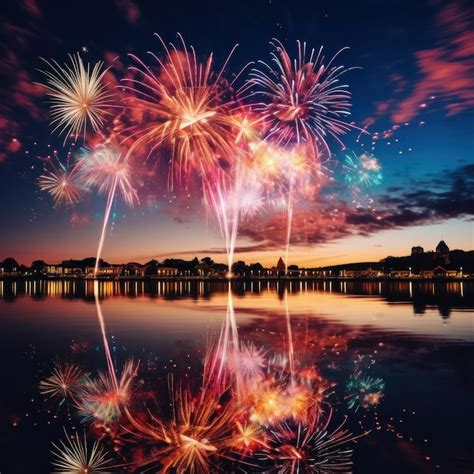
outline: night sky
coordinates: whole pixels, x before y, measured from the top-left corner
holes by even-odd
[[[327,189],[317,203],[308,203],[296,211],[290,263],[317,265],[379,259],[389,255],[406,255],[414,244],[431,251],[442,238],[453,248],[472,249],[474,118],[474,50],[473,11],[469,2],[409,1],[367,1],[363,2],[262,0],[231,2],[142,2],[131,0],[69,2],[25,0],[4,2],[1,15],[0,180],[1,203],[0,259],[10,256],[27,265],[40,258],[52,263],[68,258],[82,258],[94,255],[104,209],[104,197],[96,197],[81,208],[72,219],[66,209],[54,209],[50,196],[40,190],[37,183],[47,156],[55,149],[61,155],[68,151],[49,125],[48,106],[40,81],[41,56],[65,62],[68,53],[80,52],[86,61],[104,60],[113,74],[131,64],[126,55],[131,52],[145,58],[147,50],[160,52],[160,44],[153,34],[158,33],[168,41],[176,41],[177,31],[204,56],[213,50],[217,64],[222,64],[234,44],[240,44],[229,64],[228,72],[236,72],[249,61],[268,60],[271,49],[268,41],[277,37],[294,54],[296,40],[305,41],[312,47],[324,46],[329,56],[346,46],[351,47],[338,58],[340,65],[361,67],[348,73],[345,79],[352,91],[352,121],[370,132],[359,137],[355,132],[343,138],[348,151],[373,153],[383,166],[384,184],[370,189],[357,208],[347,190]],[[140,261],[171,256],[189,258],[209,255],[224,262],[222,239],[215,227],[207,223],[198,195],[167,190],[165,177],[130,210],[118,201],[113,208],[113,221],[102,255],[111,262]],[[244,223],[238,236],[238,259],[272,264],[283,253],[281,217],[277,215]],[[336,143],[331,143],[335,161],[342,161],[344,153]],[[334,224],[335,207],[344,215]],[[334,173],[337,178],[342,170],[336,166]]]

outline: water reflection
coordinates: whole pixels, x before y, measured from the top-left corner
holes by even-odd
[[[427,308],[437,308],[442,318],[449,319],[452,309],[474,309],[474,282],[368,282],[346,281],[295,281],[289,282],[267,281],[232,282],[232,290],[235,295],[242,296],[248,294],[256,295],[274,292],[283,301],[287,292],[294,294],[304,294],[317,292],[377,297],[390,304],[403,303],[412,303],[414,315],[422,315],[426,313]],[[188,298],[197,299],[210,299],[214,296],[227,292],[227,282],[181,281],[100,281],[97,289],[100,300],[116,297],[126,297],[133,298],[145,296],[151,298],[162,298],[168,300]],[[12,301],[25,295],[35,299],[52,298],[94,300],[94,281],[81,280],[3,280],[0,283],[0,298],[6,301]]]
[[[42,379],[43,389],[51,390],[53,361],[59,357],[64,363],[58,370],[64,371],[67,363],[79,368],[74,374],[91,374],[85,385],[81,377],[72,393],[83,417],[101,422],[92,431],[98,430],[107,449],[126,459],[151,462],[156,470],[171,448],[178,453],[170,440],[182,439],[192,444],[198,439],[204,456],[215,459],[214,448],[235,460],[226,443],[242,448],[244,460],[266,472],[292,472],[297,468],[306,468],[299,459],[315,459],[314,445],[327,420],[335,429],[348,417],[345,427],[358,438],[353,461],[358,472],[375,472],[373,466],[384,466],[384,472],[459,472],[468,464],[465,444],[471,428],[463,414],[469,409],[468,381],[472,363],[472,325],[473,287],[466,283],[376,282],[234,282],[230,290],[226,283],[112,281],[102,282],[48,281],[2,281],[0,309],[4,315],[3,360],[14,360],[3,368],[8,378],[17,373],[32,374],[30,365],[42,367],[38,375],[22,377],[22,390],[34,404],[34,413],[42,411],[35,387]],[[41,465],[49,466],[49,441],[61,438],[61,422],[70,430],[80,424],[74,406],[63,401],[63,412],[49,411],[40,433],[50,432],[39,440]],[[186,420],[165,410],[172,406],[199,417],[203,409],[211,418],[232,415],[232,423],[223,425],[224,445],[210,433],[182,432]],[[95,312],[99,302],[106,324],[112,364],[104,359],[104,347]],[[5,391],[6,406],[21,402],[23,412],[28,400]],[[233,472],[237,467],[218,457],[215,472]],[[308,443],[301,444],[291,435],[300,428],[309,430]],[[168,390],[169,377],[186,382],[182,389]],[[26,360],[20,349],[31,343],[34,349]],[[214,335],[214,351],[208,352],[209,335]],[[212,379],[215,387],[212,394],[203,381]],[[247,459],[249,452],[259,452],[259,461]],[[136,440],[152,434],[145,447]],[[246,415],[233,416],[244,403]],[[446,439],[445,432],[456,431],[456,438]],[[345,467],[350,473],[352,459],[344,459]],[[450,314],[449,324],[443,325],[443,314]],[[257,428],[257,436],[250,438],[249,429]],[[194,399],[205,400],[205,404],[191,404]],[[324,407],[320,419],[316,407]],[[267,470],[267,463],[280,471]],[[109,376],[116,371],[118,382]]]

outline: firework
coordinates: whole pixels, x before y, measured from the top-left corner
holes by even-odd
[[[262,348],[260,348],[251,343],[249,344],[241,344],[240,350],[234,359],[235,370],[239,372],[246,381],[253,381],[257,382],[263,379],[264,373],[266,366],[266,351]]]
[[[226,246],[229,274],[231,273],[238,228],[240,221],[255,216],[262,207],[264,202],[261,184],[256,176],[243,160],[235,162],[230,174],[218,169],[211,178],[203,176],[203,191],[204,203],[211,216],[216,219]]]
[[[330,149],[326,140],[328,136],[332,136],[342,145],[340,136],[350,131],[354,126],[344,120],[350,115],[351,97],[348,86],[340,82],[343,74],[350,70],[342,66],[332,66],[341,50],[326,64],[322,47],[317,51],[312,48],[308,56],[306,43],[297,42],[298,50],[297,58],[293,59],[284,47],[277,39],[269,44],[276,50],[271,53],[272,63],[270,64],[260,61],[261,69],[255,68],[251,70],[247,85],[251,91],[250,95],[261,97],[262,101],[256,105],[256,110],[262,114],[262,120],[269,124],[267,139],[273,139],[279,144],[285,146],[292,143],[315,143],[320,150],[324,150],[330,155]]]
[[[94,275],[97,275],[101,255],[108,223],[117,188],[119,190],[125,202],[131,206],[138,200],[138,196],[134,188],[131,183],[131,169],[127,162],[122,156],[120,152],[111,148],[105,147],[101,147],[95,151],[85,150],[78,163],[80,179],[89,187],[93,187],[97,188],[99,192],[107,194],[107,201],[101,233],[99,241],[94,271]]]
[[[80,414],[87,419],[94,419],[106,424],[118,419],[122,412],[129,402],[131,397],[132,385],[137,373],[138,365],[132,359],[125,363],[119,379],[111,376],[110,372],[99,372],[97,379],[89,379],[83,383],[80,391],[78,395],[78,405]]]
[[[158,66],[156,73],[141,60],[132,55],[138,65],[130,69],[140,78],[131,80],[126,88],[133,95],[126,100],[131,108],[137,109],[147,118],[146,122],[133,128],[130,135],[133,142],[129,150],[129,155],[139,148],[147,148],[152,154],[157,148],[164,147],[171,151],[171,163],[170,184],[172,185],[173,177],[188,178],[191,172],[210,174],[219,166],[219,159],[232,157],[234,143],[240,134],[234,135],[235,122],[229,119],[229,114],[235,104],[230,98],[232,84],[223,81],[223,73],[232,51],[220,71],[214,74],[212,53],[203,64],[197,60],[194,48],[188,47],[180,35],[181,46],[180,50],[172,44],[168,47],[159,36],[165,53],[163,59],[151,53]]]
[[[116,190],[119,190],[124,201],[131,206],[138,201],[137,193],[131,182],[131,167],[119,151],[113,148],[102,146],[95,150],[90,150],[84,149],[82,154],[78,163],[78,169],[79,179],[89,188],[96,188],[99,193],[114,195]]]
[[[379,404],[382,398],[385,387],[385,382],[380,378],[375,378],[368,376],[364,376],[361,370],[356,369],[352,374],[346,384],[346,397],[349,409],[355,409],[356,411],[361,407],[367,409]]]
[[[53,444],[53,448],[52,452],[54,459],[52,463],[55,468],[54,473],[61,474],[98,473],[109,472],[111,460],[102,446],[99,441],[95,441],[89,448],[85,433],[82,439],[77,432],[74,436],[68,436],[66,432],[66,441],[61,440],[59,445]]]
[[[235,426],[235,430],[231,442],[231,447],[241,453],[251,453],[258,449],[265,448],[269,448],[269,446],[266,442],[267,437],[261,427],[255,423],[247,422],[242,423],[237,421]]]
[[[320,426],[313,424],[298,424],[294,426],[287,423],[280,425],[278,429],[274,431],[274,450],[267,452],[266,456],[276,462],[280,473],[311,472],[322,474],[335,473],[351,473],[353,464],[352,457],[353,450],[348,446],[367,433],[355,436],[343,427],[346,419],[337,427],[331,431],[328,430],[332,417],[331,410],[324,425]]]
[[[70,64],[65,63],[62,67],[57,61],[42,59],[50,69],[41,70],[46,79],[44,86],[47,90],[47,94],[51,100],[50,110],[52,119],[51,123],[54,127],[54,131],[59,130],[59,135],[66,133],[65,143],[69,134],[78,135],[82,133],[85,139],[87,127],[91,127],[95,132],[99,131],[108,113],[106,109],[111,105],[111,94],[107,92],[107,88],[103,81],[104,76],[107,70],[103,68],[103,62],[97,62],[92,69],[89,63],[85,65],[80,55],[69,55]]]
[[[352,155],[346,154],[343,167],[345,175],[344,180],[349,186],[357,188],[364,187],[377,186],[381,184],[383,180],[383,176],[381,170],[381,166],[376,157],[364,153],[359,156],[352,152]]]
[[[61,403],[66,399],[70,398],[74,399],[76,393],[87,375],[75,364],[62,364],[59,362],[55,362],[51,375],[40,382],[39,389],[41,394],[48,398],[60,399]]]
[[[172,402],[172,419],[162,419],[154,416],[150,422],[141,422],[134,418],[128,410],[126,412],[136,435],[142,439],[146,439],[157,447],[151,452],[149,457],[140,467],[146,467],[160,466],[160,472],[187,472],[191,473],[212,472],[211,468],[219,458],[227,457],[229,449],[232,443],[232,421],[237,415],[228,404],[221,405],[218,395],[214,392],[204,390],[196,397],[192,397],[190,391],[179,388],[175,390],[171,382],[170,387],[170,394]]]
[[[69,169],[58,162],[57,166],[50,162],[51,169],[45,169],[38,180],[40,189],[49,193],[53,199],[54,205],[56,207],[62,204],[70,206],[79,202],[82,193],[88,190],[79,180],[76,166]]]

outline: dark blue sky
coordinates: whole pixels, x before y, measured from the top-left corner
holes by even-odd
[[[175,41],[177,31],[202,54],[214,51],[217,64],[221,64],[234,44],[240,44],[227,70],[236,71],[249,61],[269,58],[269,41],[275,36],[293,52],[297,38],[316,48],[324,44],[328,57],[347,45],[351,48],[339,57],[339,64],[361,67],[345,77],[353,95],[353,120],[361,126],[369,124],[369,134],[356,144],[357,133],[344,141],[350,150],[372,152],[383,165],[384,184],[371,192],[387,224],[374,223],[359,211],[349,216],[342,232],[316,232],[295,249],[295,261],[304,262],[358,260],[361,248],[374,247],[366,257],[382,257],[389,253],[405,253],[412,243],[434,247],[439,236],[454,240],[454,246],[472,247],[472,210],[470,196],[462,194],[473,182],[472,158],[474,147],[473,131],[474,105],[473,12],[468,2],[410,1],[367,1],[363,2],[258,0],[237,2],[88,1],[72,4],[56,1],[24,0],[6,2],[1,13],[2,33],[0,119],[0,191],[3,204],[0,217],[5,226],[0,237],[0,258],[13,254],[27,263],[33,258],[59,259],[93,254],[103,202],[93,203],[89,223],[72,226],[67,211],[53,210],[50,200],[37,189],[37,179],[43,167],[40,157],[46,156],[51,148],[62,149],[62,140],[50,135],[46,102],[33,82],[39,80],[40,55],[63,62],[68,54],[85,49],[82,56],[92,62],[118,56],[126,63],[126,53],[133,53],[143,56],[148,50],[159,51],[159,44],[152,34],[156,32],[169,41]],[[217,232],[209,231],[193,218],[177,219],[167,198],[163,203],[126,211],[117,203],[114,226],[104,254],[112,259],[143,259],[168,253],[219,252],[221,246]],[[243,229],[241,247],[259,245],[266,258],[272,259],[280,252],[268,234],[256,239]],[[372,136],[377,132],[381,138],[372,144]],[[195,239],[185,238],[192,229]],[[423,195],[414,196],[412,191],[423,191]],[[136,228],[142,229],[141,240],[137,235]],[[257,256],[247,252],[249,259]]]

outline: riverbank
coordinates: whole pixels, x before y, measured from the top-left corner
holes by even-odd
[[[121,276],[117,277],[109,276],[101,276],[97,277],[65,275],[57,276],[37,275],[2,275],[0,280],[25,280],[36,281],[40,280],[57,281],[71,280],[76,281],[169,281],[183,282],[190,281],[204,282],[211,281],[218,281],[222,282],[229,281],[278,281],[282,282],[289,281],[293,282],[298,281],[332,281],[387,282],[453,282],[474,281],[472,276],[454,277],[438,276],[429,278],[416,276],[408,277],[351,277],[329,276],[242,276],[236,275],[231,277],[215,276],[160,276],[156,275],[150,276]]]

